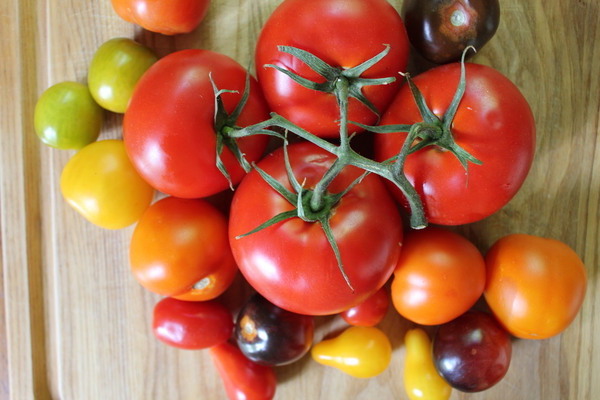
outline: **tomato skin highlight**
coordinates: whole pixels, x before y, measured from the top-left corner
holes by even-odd
[[[264,25],[258,39],[255,55],[258,79],[272,110],[314,134],[323,137],[337,137],[339,130],[338,122],[340,115],[334,95],[315,91],[301,86],[280,72],[263,65],[272,64],[280,66],[313,81],[322,82],[323,78],[294,57],[278,50],[277,46],[284,45],[296,47],[308,51],[333,66],[348,68],[356,66],[371,58],[383,50],[385,45],[390,45],[390,53],[361,76],[368,78],[398,77],[398,72],[404,72],[408,61],[409,45],[404,25],[397,11],[386,0],[285,0],[274,11]],[[398,80],[390,85],[364,86],[363,92],[382,114],[400,85]],[[366,124],[374,124],[378,117],[352,97],[349,102],[349,120]],[[350,131],[357,131],[356,126],[350,126]]]
[[[178,51],[165,56],[148,69],[137,84],[123,122],[123,135],[129,156],[141,175],[157,190],[170,195],[183,198],[198,198],[212,195],[229,188],[229,182],[216,166],[216,135],[214,123],[215,106],[214,93],[209,74],[219,89],[235,90],[239,93],[225,93],[222,97],[227,112],[231,113],[240,100],[246,83],[247,72],[239,63],[225,55],[206,50],[191,49]],[[256,80],[250,78],[250,97],[235,125],[245,126],[269,119],[268,109]],[[239,146],[249,162],[256,161],[262,156],[268,140],[264,134],[238,140]],[[229,149],[225,147],[221,156],[234,185],[246,174]]]
[[[225,291],[233,281],[238,271],[230,251],[227,235],[227,219],[215,207],[206,201],[198,199],[181,199],[173,197],[166,197],[152,204],[141,217],[132,234],[129,251],[131,272],[142,286],[155,293],[176,298],[180,300],[200,301],[214,299]]]
[[[526,339],[544,339],[558,335],[570,325],[578,314],[584,300],[587,286],[587,275],[585,266],[577,254],[566,244],[557,240],[522,234],[511,234],[500,239],[492,246],[486,255],[487,279],[484,295],[489,307],[502,325],[514,336]]]
[[[428,221],[433,224],[448,225],[460,225],[481,220],[496,212],[509,202],[521,187],[531,167],[535,150],[535,121],[529,105],[517,87],[507,78],[491,67],[466,62],[466,91],[460,103],[452,125],[452,133],[457,144],[480,161],[482,165],[469,164],[467,172],[453,154],[433,146],[426,147],[409,155],[406,159],[404,171],[422,199]],[[457,86],[460,74],[460,63],[453,63],[434,68],[415,77],[414,81],[433,113],[441,118],[449,106]],[[404,85],[382,119],[381,125],[398,124],[411,124],[423,121],[408,86]],[[381,161],[394,156],[399,152],[406,137],[406,133],[377,134],[375,145],[376,160]],[[392,191],[404,206],[406,201],[400,191],[390,186]]]
[[[246,176],[236,191],[231,205],[229,234],[233,253],[241,272],[252,286],[272,303],[286,310],[301,314],[317,315],[336,314],[363,301],[384,285],[391,274],[398,258],[402,236],[402,223],[396,207],[385,186],[376,175],[370,174],[345,195],[334,208],[330,222],[345,270],[355,290],[351,290],[342,276],[332,249],[319,223],[306,222],[298,218],[292,218],[239,239],[235,237],[249,232],[279,213],[294,209],[292,205],[264,181],[255,170]],[[288,146],[290,161],[295,177],[308,189],[314,186],[335,159],[332,155],[310,143],[306,142]],[[283,152],[280,148],[264,158],[258,166],[291,190],[284,166]],[[346,167],[331,185],[328,190],[334,194],[342,191],[362,173],[358,168]]]
[[[194,302],[188,301],[183,301],[168,297],[159,301],[154,307],[152,328],[156,338],[169,345],[178,348],[192,350],[209,348],[220,344],[230,339],[234,327],[233,318],[230,311],[222,304],[215,300]]]
[[[167,35],[172,35],[192,32],[200,23],[204,18],[208,11],[210,0],[170,0],[166,1],[156,0],[111,0],[113,8],[118,15],[126,21],[137,24],[147,30]]]
[[[446,229],[431,226],[423,230],[413,231],[406,235],[391,287],[392,303],[400,315],[416,323],[423,325],[436,325],[445,323],[461,315],[474,305],[481,296],[485,286],[485,264],[483,256],[472,243],[460,235]]]
[[[216,368],[222,380],[227,395],[230,400],[270,400],[275,396],[277,381],[275,373],[272,367],[259,364],[250,360],[233,344],[229,342],[225,342],[221,344],[210,348],[209,352]]]

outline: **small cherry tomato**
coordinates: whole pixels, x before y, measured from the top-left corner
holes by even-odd
[[[349,375],[359,378],[369,378],[380,374],[387,368],[391,360],[392,347],[388,338],[384,332],[375,327],[352,326],[343,331],[340,335],[333,338],[324,340],[314,345],[311,350],[312,357],[317,363],[336,368]]]
[[[412,45],[423,57],[432,62],[440,64],[459,60],[464,49],[469,46],[473,46],[479,51],[493,36],[498,28],[500,16],[500,9],[498,0],[403,0],[401,12],[404,19],[408,35]]]
[[[237,268],[230,250],[227,234],[227,220],[221,212],[205,200],[182,199],[173,197],[166,197],[151,205],[138,222],[133,233],[130,244],[130,265],[133,274],[140,284],[150,291],[182,300],[198,301],[214,299],[221,294],[230,286],[237,272]]]
[[[489,307],[504,327],[514,336],[530,339],[543,339],[557,335],[569,326],[579,312],[584,299],[587,283],[587,276],[585,266],[577,254],[568,245],[557,240],[522,234],[512,234],[500,239],[491,247],[486,256],[487,280],[484,295]]]
[[[449,399],[453,388],[441,377],[437,371],[432,358],[431,342],[426,332],[418,327],[407,331],[405,335],[405,345],[406,351],[404,369],[404,386],[406,393],[410,400],[445,400]]]
[[[92,223],[105,229],[118,229],[126,227],[136,222],[150,205],[154,195],[154,190],[138,174],[128,158],[123,141],[112,139],[99,141],[89,144],[74,155],[66,164],[61,174],[60,185],[62,194],[67,203]]]
[[[147,30],[167,35],[188,33],[194,30],[204,18],[208,10],[210,4],[210,0],[111,0],[113,8],[118,15],[124,20],[138,25]]]
[[[105,109],[118,113],[125,113],[135,86],[142,75],[158,58],[150,49],[128,38],[115,38],[104,43],[97,49],[90,64],[88,72],[88,85],[91,93],[97,103]]]
[[[490,388],[501,380],[508,370],[511,360],[512,346],[509,334],[500,326],[493,316],[479,311],[469,311],[458,318],[439,327],[433,339],[433,356],[436,369],[451,386],[461,391],[468,392],[478,392]]]
[[[259,294],[254,294],[238,313],[235,326],[235,338],[240,349],[248,358],[261,364],[276,366],[289,364],[298,360],[309,351],[313,343],[314,323],[314,317],[291,312],[278,307],[271,303]]]
[[[215,300],[196,302],[178,300],[173,298],[164,298],[155,305],[153,315],[153,323],[152,327],[156,338],[171,346],[183,349],[203,349],[212,347],[229,340],[233,331],[233,317],[227,307]]]
[[[49,146],[60,149],[80,149],[96,140],[100,133],[103,123],[103,110],[94,100],[87,86],[80,83],[67,81],[55,84],[42,93],[36,104],[34,112],[34,130],[42,142]]]
[[[389,293],[385,287],[382,287],[363,302],[342,312],[341,316],[348,324],[356,326],[374,326],[380,323],[385,316],[389,307],[390,299]]]
[[[226,342],[210,348],[209,352],[222,381],[229,400],[269,400],[274,397],[277,383],[276,376],[272,367],[259,364],[250,360],[233,344]]]
[[[473,244],[462,236],[449,230],[436,227],[430,227],[423,230],[413,231],[406,236],[402,251],[395,271],[391,289],[392,302],[397,311],[407,319],[422,325],[435,325],[447,322],[459,316],[471,308],[482,295],[485,284],[485,264],[483,256]]]

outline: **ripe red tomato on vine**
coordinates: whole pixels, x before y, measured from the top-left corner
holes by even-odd
[[[315,135],[323,137],[337,137],[339,112],[335,96],[330,93],[312,90],[298,84],[276,69],[264,66],[268,64],[279,66],[312,81],[324,82],[325,78],[291,55],[281,51],[277,46],[292,46],[309,52],[323,61],[342,70],[359,65],[382,51],[386,45],[390,48],[389,54],[363,74],[363,78],[377,78],[398,77],[398,72],[405,71],[409,54],[409,42],[403,22],[397,10],[385,0],[284,0],[264,24],[257,42],[255,61],[258,79],[272,110]],[[363,95],[379,112],[383,112],[398,90],[399,81],[386,85],[363,86],[362,91]],[[365,124],[374,124],[378,118],[376,114],[352,96],[349,103],[349,120]],[[359,129],[355,125],[350,131]]]
[[[258,84],[239,63],[227,56],[209,50],[189,49],[169,54],[158,61],[142,76],[135,89],[123,121],[123,136],[128,154],[136,168],[146,181],[163,193],[182,198],[194,198],[210,196],[228,188],[231,184],[217,165],[219,141],[227,142],[226,130],[253,124],[268,119],[268,109]],[[240,153],[244,155],[248,162],[256,161],[262,156],[268,140],[267,136],[257,135],[236,140]],[[224,146],[219,155],[233,185],[240,181],[245,173],[230,147]],[[232,120],[216,118],[215,90],[213,82],[219,90],[225,91],[220,95],[224,110]],[[237,116],[236,109],[243,97],[247,81],[250,85],[247,101]]]
[[[528,174],[534,157],[536,133],[534,118],[528,102],[513,82],[491,67],[470,63],[465,64],[465,82],[464,93],[451,118],[447,115],[456,93],[461,75],[461,63],[451,63],[429,70],[417,76],[413,80],[430,112],[424,116],[418,106],[410,86],[404,85],[382,118],[380,125],[408,125],[425,122],[424,129],[434,133],[420,142],[404,163],[404,173],[421,197],[428,221],[433,224],[458,225],[475,222],[491,215],[508,203],[521,187]],[[377,135],[375,142],[376,159],[380,161],[392,158],[401,150],[408,133],[398,132]],[[441,141],[434,135],[449,134],[442,140],[452,140],[455,151],[467,153],[480,163],[460,161],[453,150],[437,145]],[[399,190],[392,188],[397,199],[405,204],[405,198]],[[432,145],[424,146],[427,140],[433,140]]]
[[[348,281],[344,278],[334,251],[320,223],[306,221],[294,215],[296,206],[269,185],[256,169],[247,175],[236,190],[231,207],[229,223],[230,245],[240,270],[251,286],[271,302],[284,309],[301,314],[316,315],[335,314],[361,303],[383,286],[390,276],[398,258],[402,239],[402,224],[396,205],[378,176],[372,174],[365,177],[334,204],[325,199],[330,215],[329,223]],[[334,162],[334,156],[310,143],[304,142],[288,146],[289,163],[297,181],[302,182],[304,198],[310,199],[312,189]],[[284,150],[280,148],[264,158],[257,166],[289,190],[293,187],[286,170]],[[327,191],[331,194],[343,192],[363,173],[359,168],[348,166],[333,180]],[[289,218],[246,236],[241,237],[280,213],[289,213]],[[318,214],[321,210],[313,210]]]

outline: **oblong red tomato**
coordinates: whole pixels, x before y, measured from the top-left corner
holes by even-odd
[[[334,137],[338,136],[340,115],[335,97],[331,94],[316,91],[303,87],[273,68],[264,68],[264,64],[273,64],[289,70],[305,78],[322,83],[324,79],[296,58],[277,49],[280,45],[292,46],[310,52],[332,66],[347,69],[363,63],[383,51],[385,45],[390,45],[390,53],[363,74],[365,78],[398,77],[398,72],[404,72],[409,54],[409,44],[404,25],[398,12],[386,0],[285,0],[271,15],[263,27],[258,39],[255,57],[258,79],[272,110],[312,133],[324,137]],[[397,81],[392,84],[379,86],[364,86],[363,93],[382,113],[400,87]],[[377,116],[354,98],[349,101],[349,120],[371,125],[377,121]]]
[[[139,173],[156,189],[167,194],[184,198],[194,198],[210,196],[229,187],[228,181],[216,166],[215,98],[210,76],[219,89],[234,90],[238,93],[224,93],[222,97],[226,112],[231,113],[240,101],[243,93],[248,72],[234,60],[225,55],[206,50],[191,49],[175,52],[159,60],[142,76],[135,89],[123,121],[123,135],[128,154]],[[256,81],[251,77],[249,99],[236,122],[236,126],[246,126],[268,119],[268,109]],[[262,134],[238,140],[239,146],[249,162],[255,161],[263,154],[268,138]],[[221,157],[233,183],[238,183],[245,172],[228,148],[224,148]]]
[[[227,234],[227,220],[215,207],[206,201],[197,199],[183,199],[172,197],[166,197],[151,205],[142,216],[132,234],[129,253],[130,265],[133,275],[141,285],[152,292],[182,300],[199,301],[214,299],[221,294],[230,286],[238,270],[230,250]]]
[[[453,120],[451,129],[455,142],[474,157],[481,161],[481,166],[469,162],[467,171],[452,152],[443,150],[436,146],[428,146],[409,155],[406,159],[404,172],[422,199],[426,215],[430,223],[446,225],[459,225],[478,221],[496,212],[510,201],[521,187],[531,167],[535,149],[535,121],[527,101],[513,82],[493,68],[482,65],[466,63],[466,90]],[[440,119],[448,108],[458,85],[460,74],[460,63],[454,63],[437,67],[415,77],[414,82],[421,92],[430,109]],[[402,124],[412,124],[423,121],[408,85],[404,85],[382,119],[381,125]],[[391,158],[399,152],[406,138],[406,133],[377,134],[375,146],[376,158],[381,161]],[[405,202],[403,195],[398,189],[392,188],[393,192],[400,201]]]
[[[215,300],[203,301],[184,301],[166,297],[160,301],[154,306],[152,328],[156,338],[171,346],[183,349],[203,349],[213,347],[229,340],[232,334],[234,326],[232,314],[224,305]]]
[[[252,286],[272,303],[279,307],[299,314],[320,315],[338,313],[363,301],[383,286],[391,274],[399,255],[402,238],[402,225],[397,208],[379,177],[372,174],[364,178],[361,183],[355,186],[333,207],[330,223],[343,265],[354,291],[349,286],[341,273],[333,250],[319,222],[306,222],[296,216],[239,239],[235,237],[249,232],[276,215],[294,209],[291,203],[268,185],[255,170],[246,176],[236,191],[231,206],[229,231],[232,250],[241,272]],[[288,146],[289,158],[295,176],[307,191],[313,188],[333,162],[334,156],[310,143],[306,142]],[[291,188],[284,165],[284,152],[279,148],[257,165],[290,190]],[[363,172],[356,167],[346,167],[327,189],[332,193],[341,192]]]
[[[221,378],[226,394],[230,400],[269,400],[273,398],[276,392],[277,378],[272,367],[259,364],[247,358],[235,344],[225,342],[221,344],[210,348],[209,351],[214,364]]]

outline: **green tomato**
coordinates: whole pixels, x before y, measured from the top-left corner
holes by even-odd
[[[104,43],[98,48],[90,64],[88,74],[88,86],[93,97],[104,109],[118,113],[125,113],[135,87],[139,79],[149,67],[157,61],[157,56],[148,48],[128,38],[115,38]]]
[[[103,122],[103,110],[95,101],[91,95],[87,86],[77,82],[66,81],[54,85],[49,88],[41,95],[36,104],[34,112],[34,128],[41,141],[50,146],[61,149],[79,149],[90,143],[94,142],[99,136]]]

